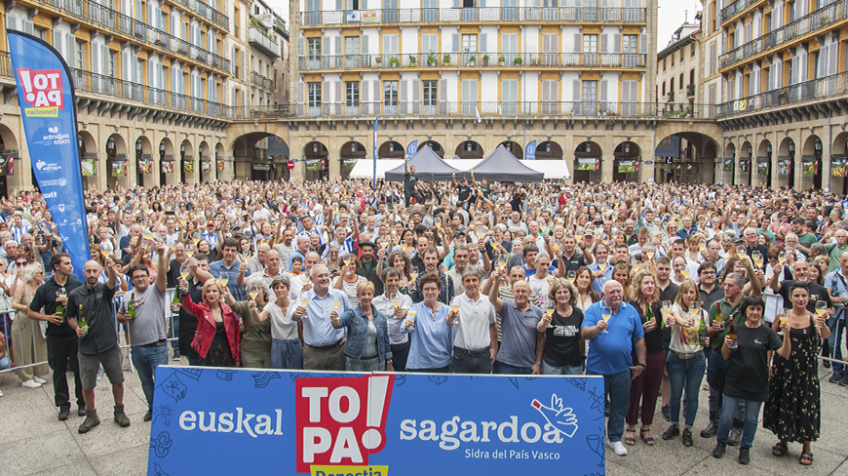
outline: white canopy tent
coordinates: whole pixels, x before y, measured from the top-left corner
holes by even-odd
[[[566,160],[522,160],[521,162],[528,167],[536,171],[543,173],[546,180],[563,180],[571,177]],[[373,159],[359,159],[350,173],[350,179],[372,179],[374,175],[373,164]],[[381,159],[377,161],[377,179],[385,179],[385,172],[403,164],[403,159]],[[483,159],[450,159],[445,161],[455,168],[462,171],[469,171],[475,166],[480,163]],[[429,181],[428,177],[418,177],[422,180]]]

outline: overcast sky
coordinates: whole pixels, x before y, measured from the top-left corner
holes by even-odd
[[[700,1],[696,0],[659,0],[659,5],[658,22],[659,26],[657,46],[657,51],[664,49],[668,44],[670,38],[674,31],[683,23],[686,17],[686,12],[688,9],[688,20],[693,23],[695,13],[702,8]],[[289,16],[289,0],[264,0],[266,3],[286,20],[287,25],[290,25]]]
[[[696,12],[703,8],[699,0],[659,0],[658,21],[659,28],[657,38],[657,52],[663,49],[667,46],[672,34],[688,18],[689,23],[694,23],[694,17]],[[688,9],[688,16],[685,14]]]

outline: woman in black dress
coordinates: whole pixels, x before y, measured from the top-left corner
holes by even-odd
[[[540,332],[545,332],[545,344],[542,362],[542,373],[548,375],[583,375],[583,356],[585,352],[585,341],[580,334],[583,318],[583,312],[576,305],[577,288],[571,282],[563,279],[557,279],[551,284],[548,297],[549,307],[546,311],[554,311],[544,315],[537,328]]]
[[[820,431],[820,392],[817,357],[818,343],[818,335],[825,339],[830,336],[830,329],[825,325],[826,316],[813,316],[806,308],[809,297],[809,290],[805,284],[797,282],[790,287],[790,297],[792,308],[787,314],[787,323],[791,339],[791,352],[788,359],[775,354],[772,363],[771,370],[772,376],[769,388],[769,397],[764,410],[763,427],[772,431],[780,440],[772,449],[774,456],[783,456],[788,450],[788,442],[799,442],[804,446],[799,460],[802,465],[810,465],[813,461],[813,455],[810,449],[810,443],[818,438]],[[776,320],[774,325],[779,325],[780,321]]]

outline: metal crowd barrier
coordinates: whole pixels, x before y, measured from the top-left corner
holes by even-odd
[[[13,335],[12,330],[13,323],[4,316],[11,314],[15,314],[19,311],[12,309],[8,310],[0,311],[0,327],[6,338],[7,349],[6,354],[11,361],[14,354],[13,349],[16,344],[23,341],[23,335],[19,330],[17,336]],[[113,312],[113,318],[118,339],[122,353],[129,361],[130,365],[129,369],[125,368],[124,370],[129,370],[135,373],[131,357],[128,350],[125,355],[123,351],[131,348],[132,336],[128,325],[126,331],[129,338],[129,342],[121,344],[122,339],[121,335],[123,325],[116,320],[116,313],[123,294],[115,297]],[[174,325],[174,316],[171,315],[170,306],[175,288],[167,288],[165,293],[167,320],[168,325],[167,336],[168,343],[178,341],[178,336],[175,335],[176,329]],[[40,360],[39,358],[35,334],[30,336],[37,361],[31,364],[21,365],[16,364],[15,366],[8,369],[0,370],[0,375],[17,371],[23,369],[48,364],[47,354],[43,356],[44,360]],[[11,336],[12,347],[9,346],[9,337]],[[33,321],[39,326],[41,321]],[[40,332],[39,328],[36,332]]]

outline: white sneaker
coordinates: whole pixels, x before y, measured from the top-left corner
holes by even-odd
[[[0,390],[0,397],[4,396],[3,392]]]
[[[48,381],[39,377],[36,376],[32,378],[38,383],[40,384],[44,384]]]
[[[608,446],[619,456],[626,456],[628,453],[626,448],[623,444],[622,442],[618,441],[616,442],[608,442]]]
[[[41,387],[41,384],[32,379],[22,382],[21,386],[27,388],[37,388]]]

